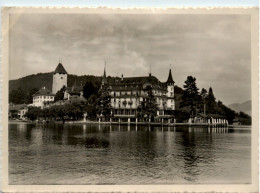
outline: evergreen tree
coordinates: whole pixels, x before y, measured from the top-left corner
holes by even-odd
[[[201,99],[199,95],[198,89],[196,83],[196,78],[191,76],[188,76],[186,82],[185,80],[184,91],[182,98],[182,103],[181,101],[180,106],[181,108],[185,107],[188,108],[189,113],[193,115],[196,113],[198,103],[202,100]]]
[[[95,88],[92,82],[91,81],[87,81],[84,86],[83,89],[83,95],[86,99],[90,99],[88,98],[95,93]]]
[[[54,100],[55,102],[61,100],[65,99],[64,98],[64,93],[66,89],[66,88],[64,85],[55,95]]]
[[[34,94],[39,90],[36,88],[32,88],[29,92],[27,98],[27,103],[29,104],[33,103],[33,94]]]
[[[210,86],[209,90],[208,95],[206,98],[206,102],[208,110],[208,113],[215,113],[215,109],[216,105],[215,96],[214,96],[212,88]]]
[[[147,93],[147,97],[144,97],[142,102],[138,109],[138,116],[142,118],[148,117],[149,119],[153,119],[155,117],[158,110],[158,105],[156,99],[153,94],[152,91],[152,87],[150,86],[148,86],[144,89]]]
[[[111,116],[112,107],[111,106],[111,98],[109,94],[108,86],[103,86],[101,90],[100,88],[99,95],[99,96],[97,100],[97,112],[99,115],[103,115],[106,118],[110,116]]]
[[[203,109],[204,110],[202,110],[205,115],[206,113],[206,100],[207,94],[208,94],[206,89],[202,88],[201,93],[200,91],[200,95],[202,100],[202,105],[201,105]]]

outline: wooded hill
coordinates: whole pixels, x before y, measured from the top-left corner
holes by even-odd
[[[28,92],[34,88],[40,89],[41,88],[44,86],[50,90],[52,90],[53,78],[53,74],[51,73],[38,73],[14,80],[10,80],[9,83],[9,92],[13,91],[11,90],[16,90],[20,87],[23,91]],[[77,85],[84,85],[86,81],[90,81],[94,83],[97,82],[101,81],[101,77],[99,77],[91,75],[83,75],[85,76],[70,75],[69,73],[68,78],[68,87],[70,87],[76,84]]]

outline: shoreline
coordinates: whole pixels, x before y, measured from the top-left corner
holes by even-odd
[[[156,126],[172,126],[170,127],[179,126],[192,126],[217,127],[236,127],[247,128],[253,126],[251,125],[231,125],[217,124],[199,123],[160,123],[150,122],[152,123],[146,122],[123,122],[107,122],[91,121],[87,120],[89,121],[65,121],[64,125],[65,124],[91,124],[110,125],[137,125]],[[61,121],[40,122],[34,121],[23,121],[13,120],[9,120],[8,123],[13,123],[11,124],[19,123],[32,124],[30,123],[43,124],[48,123],[63,124],[63,122]]]

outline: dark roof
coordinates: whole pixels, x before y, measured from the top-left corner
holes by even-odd
[[[66,70],[65,69],[61,63],[59,63],[54,72],[54,73],[58,73],[67,74]]]
[[[171,70],[170,68],[168,79],[166,82],[167,83],[175,83],[173,80]]]
[[[32,95],[35,96],[55,96],[52,92],[45,87],[42,88],[34,94]]]
[[[166,85],[165,83],[161,83],[156,77],[152,76],[146,76],[142,77],[128,77],[124,78],[121,80],[116,81],[114,85],[113,83],[110,88],[114,91],[124,91],[139,90],[143,90],[146,84],[151,84],[152,88],[155,89],[160,90],[164,90],[166,89]]]
[[[217,118],[225,118],[225,116],[217,114],[208,114],[208,117]]]
[[[198,117],[207,118],[208,116],[202,113],[198,113],[197,116]]]
[[[20,104],[18,105],[10,106],[9,109],[11,111],[23,109],[28,107],[27,106],[26,104]]]
[[[122,84],[137,84],[152,83],[160,83],[160,81],[154,76],[144,76],[142,77],[128,77],[122,78],[124,79],[119,82]]]
[[[106,71],[104,68],[104,73],[102,78],[102,82],[103,84],[107,84]]]
[[[71,87],[67,87],[66,91],[71,94],[77,94],[83,91],[83,86],[73,86]]]

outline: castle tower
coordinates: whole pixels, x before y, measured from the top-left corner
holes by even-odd
[[[68,87],[67,86],[67,73],[61,62],[61,60],[53,73],[53,78],[52,93],[55,94],[64,86]]]
[[[171,110],[175,110],[174,92],[174,85],[175,81],[174,83],[172,76],[171,69],[170,69],[168,78],[166,82],[167,86],[167,109]]]

